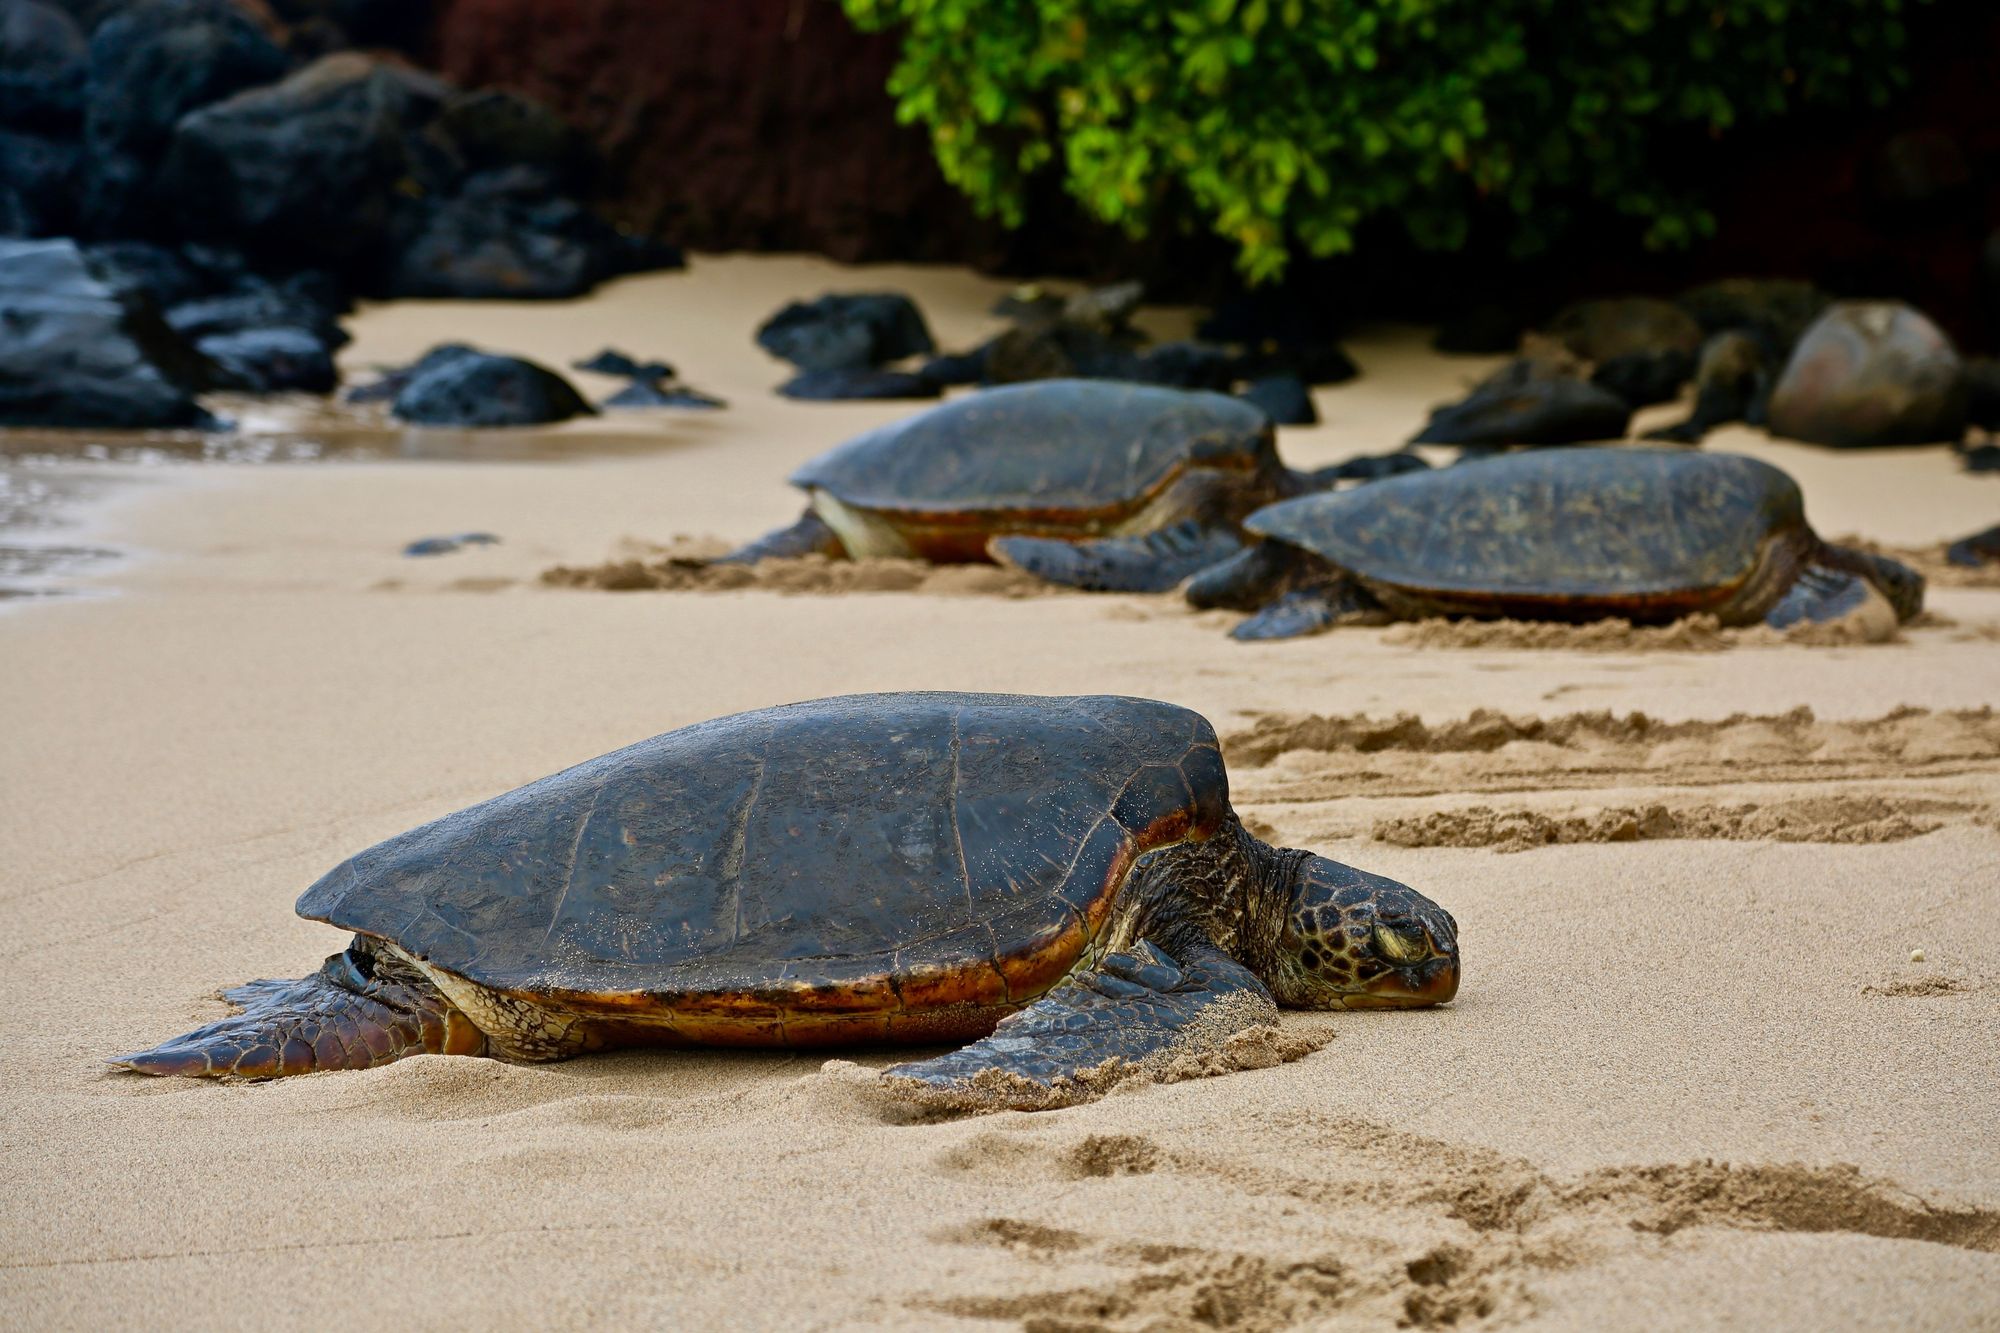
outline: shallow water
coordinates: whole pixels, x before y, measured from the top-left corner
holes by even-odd
[[[688,413],[666,410],[629,412],[550,427],[467,430],[404,427],[375,407],[290,395],[264,398],[219,395],[205,400],[212,412],[235,425],[233,430],[210,432],[0,429],[0,600],[71,594],[65,578],[126,554],[108,546],[55,539],[47,534],[74,529],[88,519],[92,507],[129,488],[146,469],[169,477],[172,469],[209,464],[296,464],[390,461],[494,463],[531,462],[640,454],[670,448],[685,440]]]

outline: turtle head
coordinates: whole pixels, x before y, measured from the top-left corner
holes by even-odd
[[[1308,1009],[1425,1007],[1451,1000],[1460,979],[1456,922],[1443,908],[1406,885],[1317,856],[1307,856],[1298,863],[1278,954],[1267,980],[1280,1004]]]

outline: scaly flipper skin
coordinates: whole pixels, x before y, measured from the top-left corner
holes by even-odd
[[[1146,940],[1126,952],[1106,955],[1097,971],[1076,973],[1027,1008],[1003,1020],[992,1035],[947,1055],[890,1067],[882,1076],[889,1087],[918,1101],[952,1109],[1038,1109],[1094,1098],[1125,1069],[1219,1050],[1233,1033],[1277,1019],[1277,1006],[1265,986],[1247,968],[1212,947],[1194,946],[1180,963]]]
[[[1229,528],[1189,518],[1139,537],[1119,537],[1077,542],[1031,537],[997,537],[988,544],[988,552],[998,563],[1018,568],[1053,583],[1090,591],[1161,592],[1173,588],[1183,580],[1238,553],[1242,540]]]
[[[222,995],[242,1012],[185,1034],[148,1051],[111,1058],[108,1063],[145,1074],[254,1078],[267,1078],[326,1070],[367,1068],[414,1054],[485,1054],[486,1037],[415,970],[373,954],[358,945],[328,958],[318,973],[296,980],[264,979],[233,988]]]
[[[1380,611],[1380,606],[1351,579],[1336,579],[1329,582],[1288,592],[1233,628],[1230,636],[1240,641],[1266,641],[1306,636],[1329,629],[1346,617]]]
[[[717,564],[753,564],[766,559],[797,558],[810,555],[821,555],[834,559],[844,559],[848,555],[837,534],[809,507],[794,524],[775,530],[711,562]]]
[[[1822,624],[1836,621],[1861,609],[1877,593],[1866,580],[1854,574],[1809,564],[1800,571],[1797,578],[1781,599],[1764,617],[1765,623],[1774,629],[1785,629],[1803,621]]]
[[[1260,542],[1192,577],[1185,590],[1185,596],[1192,608],[1254,611],[1283,593],[1292,584],[1294,569],[1307,559],[1301,553],[1281,542]]]

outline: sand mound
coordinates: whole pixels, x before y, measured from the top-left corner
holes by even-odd
[[[1873,720],[1821,721],[1809,707],[1771,715],[1733,714],[1719,720],[1663,721],[1638,712],[1585,711],[1544,718],[1477,709],[1462,720],[1431,724],[1407,713],[1388,717],[1258,714],[1249,728],[1224,737],[1224,749],[1233,766],[1282,769],[1258,778],[1263,787],[1307,778],[1326,794],[1414,794],[1548,785],[1557,774],[1569,785],[1606,785],[1636,777],[1676,785],[1780,779],[1894,775],[1921,769],[1980,767],[2000,760],[2000,717],[1990,707],[1952,712],[1902,707]]]
[[[821,556],[766,560],[748,566],[711,563],[730,548],[727,543],[711,538],[680,538],[662,546],[626,540],[618,557],[596,566],[557,566],[544,571],[540,580],[548,586],[617,591],[687,591],[720,592],[758,590],[789,594],[834,594],[850,592],[919,592],[938,595],[980,595],[1020,598],[1064,591],[1020,571],[989,565],[940,566],[913,559],[834,560]]]
[[[1677,809],[1663,804],[1552,814],[1530,810],[1497,810],[1487,805],[1379,820],[1372,829],[1375,840],[1407,847],[1487,847],[1508,853],[1562,843],[1602,843],[1665,839],[1756,840],[1853,844],[1898,841],[1936,830],[1943,822],[1924,815],[1938,803],[1895,801],[1875,796],[1805,798],[1762,805],[1699,804]]]

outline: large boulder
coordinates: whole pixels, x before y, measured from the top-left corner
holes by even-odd
[[[324,57],[279,83],[246,91],[187,116],[177,128],[162,171],[161,186],[171,194],[187,235],[230,241],[242,248],[285,257],[290,264],[351,265],[384,252],[408,197],[400,191],[408,175],[405,129],[434,115],[448,90],[435,79],[389,61],[350,52]]]
[[[84,252],[92,267],[113,284],[141,294],[161,309],[219,294],[225,286],[178,249],[142,241],[116,241],[87,246]]]
[[[595,411],[563,377],[530,361],[463,348],[435,349],[401,387],[391,409],[396,418],[420,425],[471,427],[523,426],[553,423]]]
[[[290,65],[289,57],[242,9],[226,0],[143,0],[102,23],[90,38],[84,93],[86,144],[92,172],[87,210],[100,233],[142,234],[158,230],[164,220],[153,205],[149,183],[176,127],[187,114],[236,93],[281,79]]]
[[[1962,362],[1948,337],[1920,312],[1899,302],[1850,301],[1834,304],[1800,339],[1771,394],[1767,421],[1774,436],[1843,447],[1957,441],[1965,434],[1967,405]]]
[[[194,395],[210,382],[211,368],[140,298],[106,281],[71,240],[0,241],[0,426],[162,428],[201,426],[210,422]]]
[[[83,114],[87,45],[83,31],[68,14],[36,0],[0,0],[0,125],[29,129],[68,131],[79,122]]]
[[[856,370],[877,367],[905,357],[932,353],[936,346],[919,310],[908,297],[897,293],[829,293],[811,302],[790,302],[757,329],[756,344],[772,355],[792,363],[802,371]]]
[[[560,194],[556,183],[538,166],[521,166],[483,171],[466,180],[455,197],[433,202],[413,238],[403,246],[391,269],[386,292],[389,296],[473,299],[569,299],[583,294],[605,279],[643,269],[681,267],[685,262],[678,250],[626,236],[580,204]]]
[[[920,373],[863,367],[803,371],[777,389],[780,395],[797,400],[812,401],[935,399],[941,396],[943,387]]]
[[[216,364],[223,386],[256,393],[292,391],[327,395],[338,385],[338,372],[330,347],[307,328],[277,326],[214,334],[197,342],[197,350]]]
[[[81,153],[72,141],[29,132],[0,129],[0,235],[23,237],[58,235],[72,230],[74,197],[80,173]]]
[[[1296,374],[1281,373],[1258,378],[1247,385],[1240,395],[1246,401],[1259,408],[1277,425],[1316,425],[1319,419],[1309,386]]]

